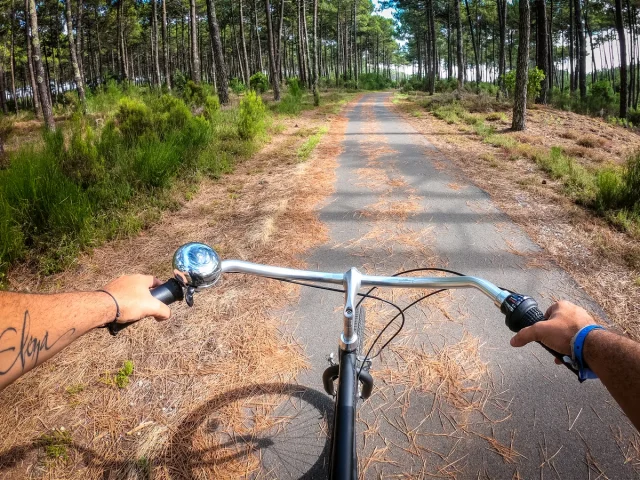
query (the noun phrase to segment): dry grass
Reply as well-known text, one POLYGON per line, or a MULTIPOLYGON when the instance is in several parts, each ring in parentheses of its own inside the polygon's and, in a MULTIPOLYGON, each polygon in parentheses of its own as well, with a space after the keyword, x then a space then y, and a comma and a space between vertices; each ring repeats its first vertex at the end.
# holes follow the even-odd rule
POLYGON ((444 402, 452 406, 459 412, 469 412, 481 408, 486 394, 481 385, 488 380, 488 369, 486 363, 482 362, 478 354, 480 346, 478 339, 465 332, 462 339, 458 342, 442 346, 432 345, 423 345, 419 347, 395 346, 390 348, 402 363, 402 368, 397 369, 387 368, 380 371, 379 375, 386 383, 402 385, 409 389, 435 395, 437 403, 444 402))
MULTIPOLYGON (((634 265, 640 265, 640 246, 628 235, 615 230, 605 221, 590 211, 577 205, 566 197, 561 184, 551 181, 525 158, 507 158, 501 150, 482 143, 480 138, 466 137, 464 144, 451 143, 446 138, 460 134, 458 129, 432 116, 416 119, 407 114, 402 116, 423 134, 465 174, 481 188, 490 193, 493 202, 536 241, 555 263, 571 274, 585 291, 600 304, 611 321, 631 337, 640 339, 640 290, 635 282, 640 273, 634 265), (528 172, 528 182, 522 182, 522 172, 528 172), (496 167, 487 169, 487 160, 496 167)), ((579 148, 592 151, 586 161, 602 162, 599 155, 614 163, 622 163, 630 151, 640 149, 640 136, 624 128, 611 126, 600 120, 544 107, 529 113, 527 135, 542 138, 544 145, 557 145, 563 148, 579 148), (600 148, 576 147, 575 139, 595 133, 610 140, 610 151, 600 148)), ((389 108, 403 114, 402 103, 396 106, 389 102, 389 108)), ((543 263, 549 263, 546 257, 543 263)))
MULTIPOLYGON (((270 312, 280 311, 298 298, 297 287, 263 279, 229 276, 214 290, 197 295, 195 309, 176 305, 172 320, 162 324, 145 320, 114 339, 100 331, 90 333, 52 360, 1 392, 0 401, 4 406, 0 430, 0 466, 8 477, 41 476, 52 478, 129 478, 145 472, 157 479, 178 475, 205 478, 226 478, 259 474, 261 467, 259 445, 250 439, 284 427, 288 419, 276 416, 278 403, 291 396, 291 382, 307 364, 299 344, 279 318, 270 312), (63 426, 71 433, 73 441, 67 462, 45 463, 35 441, 41 434, 63 426), (133 360, 136 368, 129 387, 121 390, 98 381, 105 371, 113 371, 127 359, 133 360)), ((11 281, 15 288, 48 291, 97 288, 122 273, 150 272, 163 278, 170 275, 171 255, 177 246, 192 239, 212 244, 223 256, 302 267, 301 255, 327 238, 326 229, 317 219, 316 206, 332 189, 335 166, 347 120, 343 117, 331 117, 331 129, 309 162, 293 166, 281 161, 295 134, 292 120, 284 132, 255 157, 243 163, 220 183, 205 181, 194 199, 136 238, 108 244, 81 258, 74 270, 46 279, 35 278, 22 270, 13 271, 11 281), (233 186, 234 195, 231 199, 226 187, 233 186)), ((324 121, 310 113, 295 121, 317 126, 324 121)))

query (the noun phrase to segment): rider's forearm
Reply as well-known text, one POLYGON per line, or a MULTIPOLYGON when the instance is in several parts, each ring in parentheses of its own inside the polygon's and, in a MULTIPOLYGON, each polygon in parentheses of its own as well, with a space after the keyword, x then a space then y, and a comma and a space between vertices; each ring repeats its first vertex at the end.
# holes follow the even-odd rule
POLYGON ((22 375, 53 356, 68 345, 91 329, 109 322, 115 318, 116 308, 113 300, 107 294, 99 292, 81 292, 55 295, 38 295, 11 293, 0 293, 0 390, 22 375))
POLYGON ((595 373, 621 407, 636 428, 640 430, 640 409, 638 409, 638 399, 640 399, 640 344, 627 338, 608 331, 600 330, 593 330, 586 337, 583 356, 590 369, 595 373))

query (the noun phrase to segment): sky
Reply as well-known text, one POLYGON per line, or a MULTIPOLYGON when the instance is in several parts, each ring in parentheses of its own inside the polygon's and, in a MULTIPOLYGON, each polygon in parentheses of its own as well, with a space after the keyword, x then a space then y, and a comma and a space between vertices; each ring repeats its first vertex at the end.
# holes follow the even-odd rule
MULTIPOLYGON (((393 10, 389 8, 388 8, 378 13, 381 15, 388 18, 392 18, 392 14, 393 10)), ((379 1, 380 0, 373 0, 373 3, 376 8, 377 11, 379 3, 379 1)))

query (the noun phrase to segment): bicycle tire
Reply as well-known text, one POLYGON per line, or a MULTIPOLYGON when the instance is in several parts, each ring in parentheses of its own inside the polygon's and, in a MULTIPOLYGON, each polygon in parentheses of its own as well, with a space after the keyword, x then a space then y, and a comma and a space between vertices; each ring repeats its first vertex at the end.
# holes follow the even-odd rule
MULTIPOLYGON (((357 357, 364 361, 363 355, 364 349, 366 315, 364 306, 360 305, 356 310, 355 314, 354 323, 355 331, 358 337, 357 342, 357 357)), ((357 480, 359 473, 357 454, 357 429, 355 424, 354 424, 353 433, 354 436, 352 460, 353 470, 352 479, 357 480)), ((360 385, 356 378, 357 385, 354 391, 354 405, 357 405, 358 401, 360 398, 360 385)), ((357 417, 354 423, 358 424, 357 423, 357 417)))
POLYGON ((362 357, 364 350, 365 328, 366 313, 365 312, 364 306, 361 305, 356 309, 354 321, 354 325, 355 331, 358 337, 357 352, 358 357, 362 357))

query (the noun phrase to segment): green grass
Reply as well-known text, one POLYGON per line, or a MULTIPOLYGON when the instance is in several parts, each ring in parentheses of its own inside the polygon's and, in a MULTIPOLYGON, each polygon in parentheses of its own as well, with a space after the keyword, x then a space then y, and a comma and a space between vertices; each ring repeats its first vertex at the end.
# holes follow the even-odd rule
MULTIPOLYGON (((567 195, 575 201, 593 209, 618 228, 629 233, 636 238, 640 238, 640 152, 631 156, 623 168, 610 166, 594 168, 583 165, 579 160, 567 154, 559 147, 540 147, 519 141, 510 135, 496 133, 495 128, 484 121, 506 121, 507 117, 504 113, 496 111, 483 115, 471 113, 467 107, 481 111, 486 108, 496 109, 500 104, 482 96, 466 97, 460 100, 452 95, 445 94, 426 98, 416 102, 433 113, 435 117, 450 124, 467 125, 479 136, 484 143, 503 149, 511 158, 526 157, 533 161, 552 178, 561 182, 567 195)), ((604 142, 600 137, 591 136, 580 139, 578 143, 586 147, 594 147, 604 142)), ((495 157, 484 158, 491 167, 498 167, 495 157)))
POLYGON ((66 387, 65 392, 69 395, 71 396, 76 395, 84 391, 85 387, 83 384, 73 384, 66 387))
POLYGON ((322 138, 328 131, 328 127, 321 127, 318 132, 308 138, 299 148, 297 152, 297 157, 299 162, 303 162, 307 160, 320 142, 322 138))
POLYGON ((119 99, 113 108, 107 108, 107 119, 99 130, 93 126, 91 118, 76 114, 54 133, 44 133, 41 145, 26 145, 9 156, 9 168, 0 171, 0 285, 9 267, 19 261, 31 262, 43 275, 53 273, 70 265, 81 250, 95 246, 106 240, 135 234, 158 219, 161 211, 178 205, 172 195, 175 186, 185 191, 205 175, 216 178, 231 171, 235 162, 254 153, 265 140, 269 117, 258 108, 247 109, 242 116, 238 109, 218 110, 213 108, 196 117, 180 99, 169 95, 143 94, 136 91, 129 97, 109 83, 105 89, 90 97, 95 109, 102 108, 101 98, 119 99))
POLYGON ((40 436, 36 443, 43 449, 47 459, 53 461, 57 460, 68 461, 68 449, 72 444, 72 439, 71 435, 68 431, 61 429, 57 429, 48 434, 44 434, 40 436))

